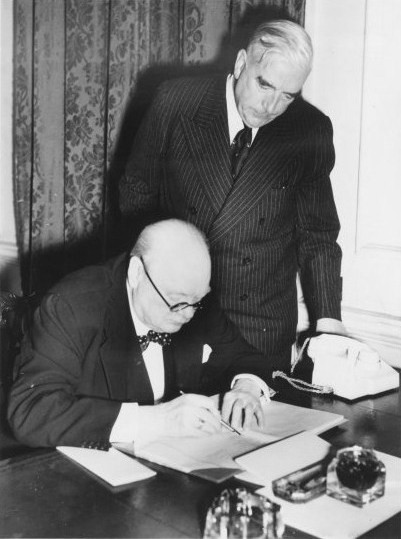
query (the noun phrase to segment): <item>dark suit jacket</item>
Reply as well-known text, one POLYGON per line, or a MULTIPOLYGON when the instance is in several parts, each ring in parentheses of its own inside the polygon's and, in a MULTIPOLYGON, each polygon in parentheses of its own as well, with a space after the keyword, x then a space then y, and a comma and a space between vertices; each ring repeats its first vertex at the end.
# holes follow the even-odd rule
POLYGON ((294 101, 285 113, 259 130, 240 174, 233 186, 230 173, 229 140, 225 95, 225 77, 210 79, 178 79, 162 85, 145 122, 138 133, 125 176, 121 181, 121 208, 124 214, 140 221, 150 217, 175 216, 192 222, 206 233, 210 241, 213 271, 212 286, 222 306, 249 342, 265 353, 280 367, 288 360, 290 348, 295 338, 297 315, 296 273, 299 268, 305 297, 312 322, 321 317, 341 318, 340 306, 341 286, 340 275, 341 251, 336 242, 339 226, 329 175, 334 163, 331 122, 326 116, 301 98, 294 101))
MULTIPOLYGON (((123 402, 137 402, 141 404, 153 404, 153 394, 129 309, 126 287, 126 275, 127 263, 123 255, 104 265, 89 267, 74 273, 64 279, 47 294, 35 314, 33 326, 29 336, 25 338, 20 356, 17 362, 17 378, 11 391, 9 405, 9 420, 16 436, 23 443, 34 446, 61 445, 97 446, 108 443, 111 430, 123 402)), ((252 372, 269 382, 270 375, 265 358, 248 344, 210 296, 206 301, 205 308, 196 313, 193 319, 177 333, 172 335, 172 344, 164 349, 166 401, 178 395, 179 391, 211 394, 228 389, 234 375, 241 372, 252 372), (202 365, 203 346, 206 342, 213 349, 207 364, 202 365)))

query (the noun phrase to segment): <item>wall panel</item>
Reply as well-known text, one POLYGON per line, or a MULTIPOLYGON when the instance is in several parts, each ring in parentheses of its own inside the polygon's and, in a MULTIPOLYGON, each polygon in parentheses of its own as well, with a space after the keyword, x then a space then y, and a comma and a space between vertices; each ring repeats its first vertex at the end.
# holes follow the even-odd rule
POLYGON ((343 319, 351 334, 368 342, 380 351, 389 362, 401 367, 401 215, 399 208, 401 197, 400 167, 401 163, 401 125, 398 119, 400 74, 397 68, 401 43, 398 25, 401 15, 401 3, 397 0, 338 0, 335 4, 330 0, 309 0, 306 12, 306 27, 312 35, 316 53, 314 68, 307 85, 307 97, 329 115, 333 122, 336 148, 336 164, 332 174, 333 187, 342 226, 340 241, 343 251, 343 319))

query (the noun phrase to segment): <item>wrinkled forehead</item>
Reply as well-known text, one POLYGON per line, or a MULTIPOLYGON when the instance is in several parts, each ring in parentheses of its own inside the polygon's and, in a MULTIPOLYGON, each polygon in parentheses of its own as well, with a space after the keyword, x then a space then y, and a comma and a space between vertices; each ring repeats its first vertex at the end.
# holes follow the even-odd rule
POLYGON ((150 270, 152 276, 162 288, 172 294, 178 295, 202 297, 209 292, 211 273, 210 257, 194 257, 190 258, 177 258, 171 257, 167 260, 153 260, 150 270))
POLYGON ((252 69, 255 76, 261 77, 264 81, 269 83, 273 86, 290 93, 296 93, 301 90, 309 74, 309 69, 302 65, 297 64, 296 62, 284 55, 279 53, 264 50, 264 54, 252 62, 252 69))

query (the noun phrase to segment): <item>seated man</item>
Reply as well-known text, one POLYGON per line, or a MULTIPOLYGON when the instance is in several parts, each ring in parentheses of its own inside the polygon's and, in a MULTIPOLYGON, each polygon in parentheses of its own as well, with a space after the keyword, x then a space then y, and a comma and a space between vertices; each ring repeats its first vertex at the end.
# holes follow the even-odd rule
POLYGON ((16 367, 16 378, 10 394, 8 418, 16 437, 23 443, 34 446, 70 445, 88 447, 108 447, 111 442, 143 442, 162 435, 178 436, 183 435, 201 436, 219 431, 222 427, 220 419, 228 420, 234 428, 248 427, 252 421, 263 422, 260 396, 270 390, 265 383, 271 381, 267 359, 248 344, 214 301, 209 293, 211 263, 207 245, 202 233, 191 224, 172 219, 153 224, 143 230, 128 258, 124 254, 103 265, 87 267, 68 276, 50 290, 35 313, 33 327, 25 337, 16 367), (219 412, 217 400, 206 396, 223 392, 223 401, 219 412), (212 351, 207 362, 202 361, 205 343, 212 351))

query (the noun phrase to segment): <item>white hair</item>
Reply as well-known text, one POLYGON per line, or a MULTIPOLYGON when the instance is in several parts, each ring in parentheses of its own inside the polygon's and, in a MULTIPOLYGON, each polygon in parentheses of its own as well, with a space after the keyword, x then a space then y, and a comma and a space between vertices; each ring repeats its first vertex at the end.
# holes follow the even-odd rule
POLYGON ((313 57, 313 49, 310 37, 304 29, 300 25, 285 19, 266 22, 258 26, 250 38, 247 51, 255 61, 261 61, 265 54, 274 52, 284 56, 309 72, 311 70, 313 57), (260 56, 256 59, 258 53, 260 56))

